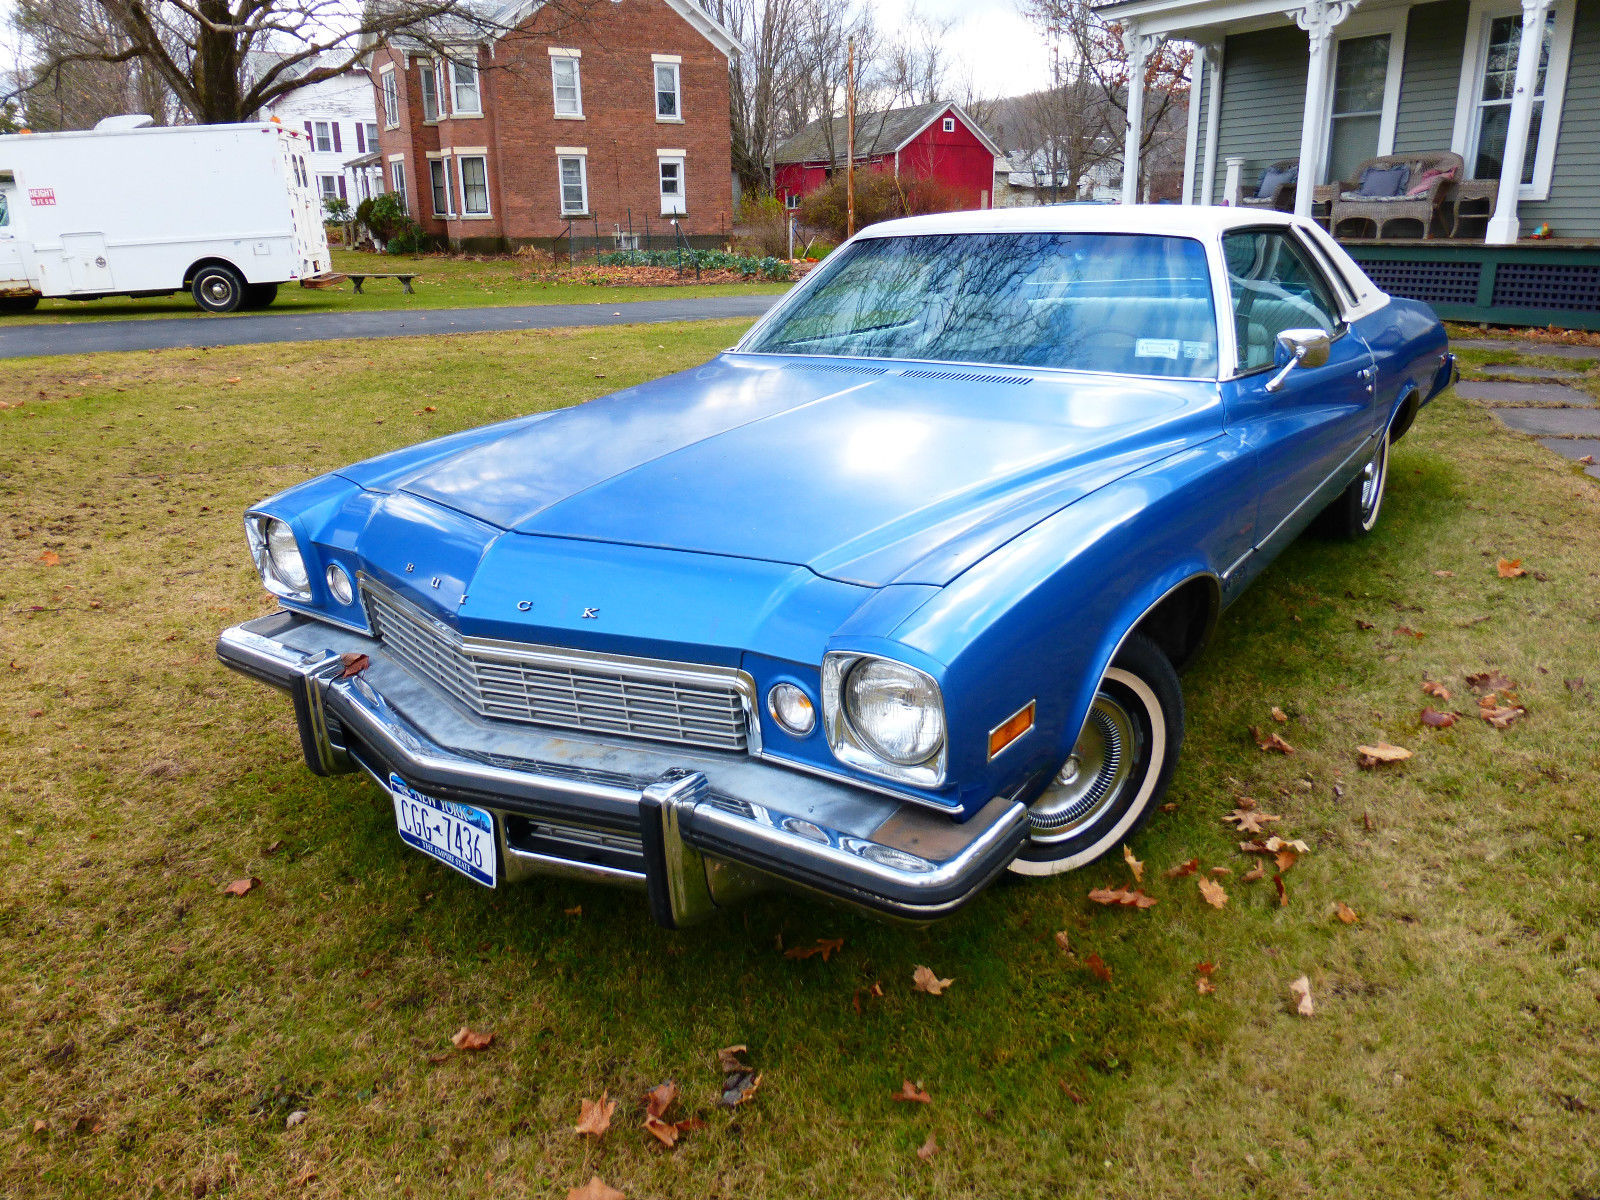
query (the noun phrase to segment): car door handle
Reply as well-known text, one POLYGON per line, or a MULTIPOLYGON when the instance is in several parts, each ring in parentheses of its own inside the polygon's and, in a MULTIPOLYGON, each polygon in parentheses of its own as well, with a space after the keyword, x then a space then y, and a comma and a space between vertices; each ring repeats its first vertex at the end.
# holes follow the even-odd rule
POLYGON ((1359 372, 1359 378, 1370 382, 1376 378, 1378 370, 1374 367, 1368 367, 1359 372))

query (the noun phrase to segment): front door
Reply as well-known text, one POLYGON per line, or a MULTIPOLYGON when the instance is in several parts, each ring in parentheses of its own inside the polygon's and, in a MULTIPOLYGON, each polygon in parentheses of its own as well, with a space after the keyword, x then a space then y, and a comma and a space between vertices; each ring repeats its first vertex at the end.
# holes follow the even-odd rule
POLYGON ((1371 350, 1346 323, 1332 288, 1308 253, 1286 228, 1264 228, 1233 231, 1223 239, 1238 341, 1238 372, 1226 387, 1228 426, 1249 448, 1256 460, 1258 485, 1257 546, 1274 552, 1305 527, 1331 496, 1326 493, 1354 470, 1376 424, 1371 350), (1332 340, 1329 361, 1321 367, 1296 367, 1275 392, 1266 388, 1285 360, 1275 342, 1284 330, 1310 328, 1325 331, 1332 340))
POLYGON ((16 203, 17 193, 14 181, 9 175, 0 175, 0 295, 30 288, 30 283, 22 260, 20 243, 18 236, 21 212, 16 203))

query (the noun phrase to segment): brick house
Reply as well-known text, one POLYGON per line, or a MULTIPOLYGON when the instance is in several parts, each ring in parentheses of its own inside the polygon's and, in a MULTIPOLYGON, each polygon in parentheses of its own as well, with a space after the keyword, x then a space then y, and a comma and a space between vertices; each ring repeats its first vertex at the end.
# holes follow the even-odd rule
POLYGON ((492 251, 574 237, 614 245, 617 234, 650 232, 656 245, 669 245, 674 220, 695 245, 715 245, 733 220, 729 63, 739 47, 731 34, 690 0, 619 0, 591 7, 581 21, 550 16, 539 0, 523 0, 498 12, 493 23, 502 32, 443 60, 401 40, 375 47, 370 65, 380 127, 379 148, 389 189, 403 193, 410 212, 427 233, 461 250, 492 251))
MULTIPOLYGON (((968 208, 991 208, 994 176, 1002 151, 961 107, 943 101, 925 105, 859 115, 856 120, 855 158, 856 168, 889 171, 899 177, 934 178, 955 191, 968 208)), ((775 156, 774 188, 789 208, 798 207, 802 198, 844 169, 847 126, 845 118, 813 120, 780 146, 775 156)))

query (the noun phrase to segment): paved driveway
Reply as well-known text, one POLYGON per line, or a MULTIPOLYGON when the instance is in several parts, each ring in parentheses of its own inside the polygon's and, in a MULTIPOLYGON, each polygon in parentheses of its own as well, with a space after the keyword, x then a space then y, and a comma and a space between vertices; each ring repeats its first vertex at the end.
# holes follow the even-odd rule
POLYGON ((284 314, 82 322, 50 325, 9 325, 0 317, 0 358, 173 348, 206 347, 340 339, 379 338, 567 327, 757 317, 780 298, 773 294, 595 304, 371 311, 342 313, 284 314))

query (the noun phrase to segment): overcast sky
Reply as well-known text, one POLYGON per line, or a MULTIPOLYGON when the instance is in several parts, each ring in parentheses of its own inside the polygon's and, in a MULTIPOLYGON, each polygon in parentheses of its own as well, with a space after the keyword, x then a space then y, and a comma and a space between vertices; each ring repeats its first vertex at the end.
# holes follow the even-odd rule
MULTIPOLYGON (((869 4, 880 27, 892 32, 915 6, 918 11, 940 20, 955 20, 946 45, 956 81, 969 75, 978 94, 991 97, 1025 93, 1043 87, 1048 79, 1048 61, 1043 41, 1037 30, 1020 16, 1014 0, 862 0, 869 4)), ((0 0, 0 72, 14 64, 8 16, 14 0, 0 0)))

